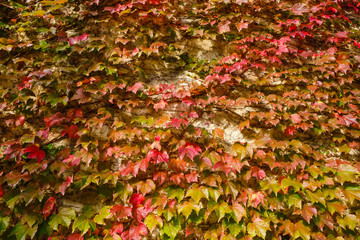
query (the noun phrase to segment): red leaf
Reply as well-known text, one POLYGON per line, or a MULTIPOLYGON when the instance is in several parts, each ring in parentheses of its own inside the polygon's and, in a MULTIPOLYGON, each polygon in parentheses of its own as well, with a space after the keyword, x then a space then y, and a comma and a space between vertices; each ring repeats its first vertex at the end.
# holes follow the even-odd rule
POLYGON ((151 199, 148 199, 145 204, 146 205, 142 206, 141 205, 134 208, 133 209, 133 213, 134 219, 135 219, 139 222, 140 222, 145 218, 146 218, 148 214, 154 210, 154 207, 150 207, 151 201, 151 199))
POLYGON ((74 138, 78 138, 79 136, 77 134, 79 128, 77 128, 79 127, 75 125, 71 125, 69 128, 69 126, 65 126, 65 128, 62 132, 63 137, 66 133, 68 135, 70 139, 74 138))
POLYGON ((43 208, 42 214, 43 213, 44 215, 45 220, 47 217, 48 216, 55 210, 56 200, 54 197, 50 197, 46 202, 43 208))
POLYGON ((74 233, 70 235, 69 235, 67 239, 68 240, 83 240, 84 239, 82 235, 79 233, 74 233))
POLYGON ((48 128, 54 125, 60 125, 60 123, 64 120, 64 116, 63 118, 60 112, 58 112, 50 117, 44 119, 44 121, 46 124, 46 125, 48 128))
POLYGON ((129 230, 124 232, 121 234, 121 238, 124 240, 139 240, 142 238, 140 237, 148 234, 147 226, 146 228, 145 224, 140 222, 141 223, 136 223, 138 224, 134 226, 131 226, 129 230))
POLYGON ((123 231, 123 224, 121 223, 116 223, 111 227, 110 232, 110 233, 113 238, 115 234, 121 234, 123 231))
POLYGON ((341 125, 342 124, 348 126, 350 126, 352 123, 357 124, 358 124, 356 117, 351 114, 345 115, 340 116, 339 114, 335 114, 335 115, 338 119, 341 125))
POLYGON ((0 187, 0 199, 3 195, 3 190, 1 184, 0 187))
POLYGON ((293 135, 293 133, 295 129, 295 127, 293 126, 288 126, 285 130, 285 135, 290 136, 288 135, 293 135))
POLYGON ((198 172, 196 171, 191 171, 190 173, 185 175, 185 177, 188 183, 195 182, 199 181, 198 180, 198 172))
POLYGON ((110 210, 111 213, 116 216, 116 217, 120 222, 120 219, 127 217, 132 217, 132 208, 130 207, 126 207, 120 204, 116 204, 118 205, 114 205, 110 210))
POLYGON ((135 207, 141 204, 145 201, 145 199, 144 195, 136 193, 134 193, 130 199, 129 201, 131 205, 132 203, 133 207, 135 207))
POLYGON ((158 178, 160 182, 159 186, 160 185, 162 185, 166 179, 167 177, 166 173, 162 172, 156 172, 155 174, 154 172, 153 179, 155 182, 158 178))
POLYGON ((24 153, 31 153, 28 156, 28 158, 33 159, 37 159, 39 164, 43 159, 44 159, 46 154, 45 153, 44 151, 40 150, 41 149, 37 146, 35 145, 31 145, 33 146, 30 146, 24 150, 24 153))
POLYGON ((169 156, 167 152, 166 151, 160 152, 156 149, 151 149, 153 150, 150 150, 147 156, 147 159, 149 160, 153 160, 156 162, 154 163, 169 162, 169 156))
POLYGON ((185 156, 185 153, 192 161, 193 159, 193 158, 201 152, 201 148, 198 145, 190 143, 186 143, 185 146, 181 146, 179 149, 179 155, 182 160, 185 156))

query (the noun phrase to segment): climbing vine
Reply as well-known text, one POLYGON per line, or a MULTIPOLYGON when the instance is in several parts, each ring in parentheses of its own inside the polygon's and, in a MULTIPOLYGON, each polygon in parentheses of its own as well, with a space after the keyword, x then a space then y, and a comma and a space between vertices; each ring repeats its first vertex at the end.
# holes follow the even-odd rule
POLYGON ((360 40, 360 4, 353 0, 306 0, 300 1, 246 0, 178 1, 154 0, 3 0, 0 7, 0 238, 21 240, 30 239, 253 239, 357 239, 360 234, 360 127, 359 92, 360 40), (234 127, 230 132, 225 127, 208 124, 217 117, 234 127), (227 136, 237 132, 236 139, 227 136))

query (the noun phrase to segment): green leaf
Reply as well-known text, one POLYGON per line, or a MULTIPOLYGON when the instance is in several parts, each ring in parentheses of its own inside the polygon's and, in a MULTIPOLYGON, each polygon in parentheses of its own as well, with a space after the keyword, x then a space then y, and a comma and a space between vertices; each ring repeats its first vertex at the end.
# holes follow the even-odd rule
POLYGON ((358 200, 360 200, 360 187, 358 186, 354 186, 356 187, 346 187, 344 190, 344 194, 346 198, 351 204, 353 203, 355 199, 358 200))
POLYGON ((309 227, 306 226, 305 227, 303 219, 295 224, 295 228, 296 230, 294 236, 293 235, 294 239, 300 237, 304 240, 310 240, 311 232, 309 228, 309 227))
POLYGON ((10 219, 10 217, 6 216, 2 216, 4 217, 0 217, 0 236, 2 232, 6 230, 9 225, 10 219))
POLYGON ((205 194, 204 188, 198 188, 200 187, 196 184, 193 184, 192 188, 187 191, 186 197, 190 197, 189 196, 198 204, 202 198, 204 198, 208 199, 208 195, 205 194))
POLYGON ((104 220, 105 219, 109 218, 112 215, 110 211, 110 206, 105 206, 103 207, 102 207, 97 215, 95 215, 94 219, 93 219, 95 223, 102 225, 105 225, 104 220))
POLYGON ((38 226, 36 225, 32 226, 34 227, 28 227, 30 226, 26 224, 22 225, 21 223, 19 223, 15 225, 14 229, 11 233, 11 235, 15 235, 17 240, 25 240, 27 237, 28 236, 32 239, 36 233, 37 231, 38 226))
POLYGON ((294 206, 300 209, 302 208, 302 198, 299 194, 295 193, 297 194, 293 194, 287 197, 287 200, 289 207, 294 206))
POLYGON ((337 217, 337 221, 340 226, 345 229, 347 227, 352 230, 356 229, 354 228, 358 225, 359 219, 355 216, 357 215, 352 214, 348 214, 343 218, 339 216, 337 217))
POLYGON ((356 175, 360 174, 359 173, 359 171, 354 167, 350 165, 346 164, 341 164, 339 167, 337 173, 336 171, 336 175, 335 179, 338 181, 342 184, 347 181, 350 182, 356 182, 356 175))
POLYGON ((148 228, 151 232, 152 231, 156 228, 156 226, 162 227, 163 226, 163 222, 161 218, 161 217, 158 216, 153 214, 149 214, 144 221, 144 223, 148 228))
POLYGON ((321 190, 316 190, 318 191, 313 192, 309 190, 306 190, 305 193, 308 198, 309 200, 310 198, 311 203, 318 203, 318 202, 324 205, 325 207, 325 196, 321 190))
POLYGON ((201 208, 202 207, 198 205, 191 201, 187 202, 186 202, 181 205, 179 205, 178 210, 178 212, 185 216, 186 220, 192 212, 193 210, 198 214, 201 208))
POLYGON ((175 239, 178 233, 181 229, 180 221, 177 219, 172 220, 174 221, 169 222, 165 222, 163 227, 160 232, 161 234, 161 235, 165 234, 171 239, 175 239))
POLYGON ((265 238, 266 236, 267 229, 268 230, 270 230, 270 223, 268 220, 264 220, 259 217, 254 217, 251 222, 247 225, 247 231, 251 237, 260 236, 258 237, 265 238))
POLYGON ((76 216, 74 210, 69 208, 61 208, 58 213, 59 214, 53 214, 50 219, 49 224, 49 225, 53 230, 57 231, 58 229, 58 225, 63 225, 67 227, 69 227, 71 223, 71 222, 75 217, 76 216))
POLYGON ((96 226, 94 222, 93 222, 84 215, 82 215, 77 218, 76 219, 73 224, 72 228, 72 232, 73 232, 77 229, 79 229, 83 236, 90 228, 94 231, 96 228, 96 226))
POLYGON ((172 199, 177 198, 179 202, 180 201, 184 198, 184 196, 185 190, 181 188, 177 187, 174 187, 170 186, 172 187, 167 187, 166 190, 168 198, 168 199, 172 199))
POLYGON ((232 210, 229 206, 225 201, 223 201, 219 204, 216 204, 215 208, 214 206, 214 209, 217 215, 219 220, 223 218, 224 217, 226 213, 231 213, 232 211, 232 210))

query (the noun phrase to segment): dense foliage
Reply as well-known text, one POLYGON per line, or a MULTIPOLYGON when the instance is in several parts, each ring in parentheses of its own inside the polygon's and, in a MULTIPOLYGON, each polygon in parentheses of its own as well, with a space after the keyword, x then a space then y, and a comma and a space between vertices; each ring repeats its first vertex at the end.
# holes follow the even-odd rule
POLYGON ((301 1, 245 0, 179 1, 153 0, 3 0, 0 4, 0 131, 1 136, 0 165, 0 239, 7 239, 197 239, 360 239, 360 166, 359 162, 360 128, 360 93, 359 89, 360 63, 360 4, 353 0, 305 0, 301 1), (233 142, 228 141, 221 126, 211 129, 205 124, 222 113, 226 121, 237 126, 241 138, 233 142), (190 47, 196 41, 205 47, 208 42, 216 54, 204 58, 190 47), (188 81, 173 81, 178 72, 186 72, 192 76, 188 81))

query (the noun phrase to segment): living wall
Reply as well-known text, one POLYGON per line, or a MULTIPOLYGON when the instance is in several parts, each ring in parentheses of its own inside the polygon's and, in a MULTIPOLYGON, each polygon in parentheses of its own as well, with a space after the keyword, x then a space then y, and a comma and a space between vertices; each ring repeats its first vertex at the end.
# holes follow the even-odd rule
POLYGON ((360 64, 360 4, 353 0, 304 0, 300 1, 244 0, 175 1, 157 0, 2 0, 0 4, 0 142, 0 239, 7 239, 225 239, 360 239, 360 166, 359 162, 360 114, 359 68, 360 64))

